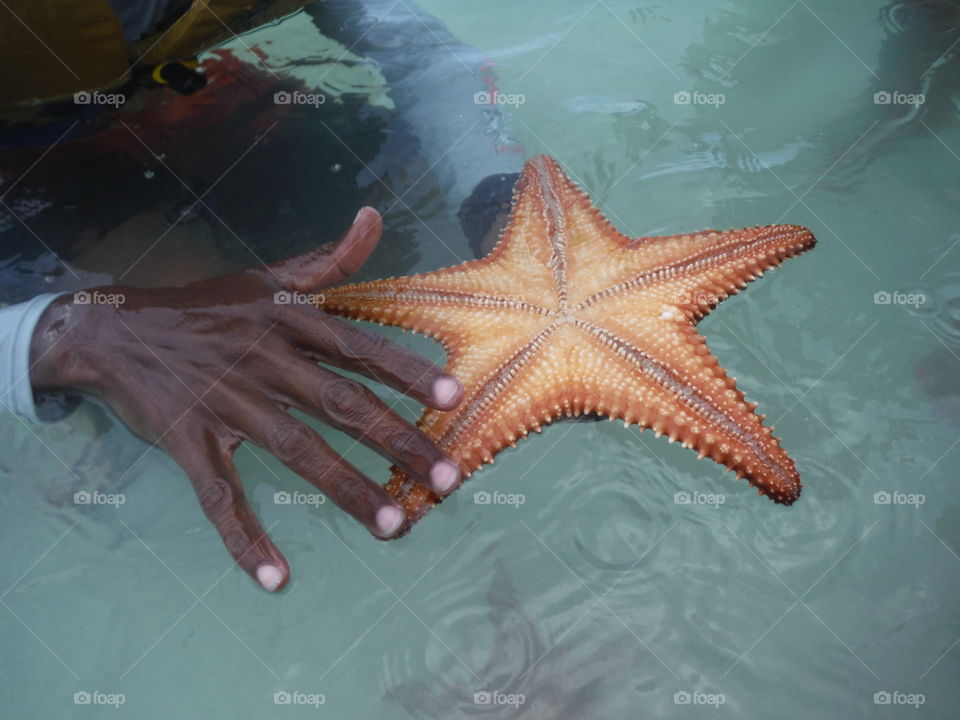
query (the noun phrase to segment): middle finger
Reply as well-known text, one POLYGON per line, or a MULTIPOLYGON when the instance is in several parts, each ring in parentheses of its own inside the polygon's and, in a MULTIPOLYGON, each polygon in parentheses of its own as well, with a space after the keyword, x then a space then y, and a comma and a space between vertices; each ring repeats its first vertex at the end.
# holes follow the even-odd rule
POLYGON ((348 434, 393 462, 411 476, 426 484, 438 494, 445 495, 452 491, 460 481, 460 471, 456 463, 445 455, 436 444, 412 424, 400 417, 370 390, 361 384, 297 358, 289 358, 280 362, 279 371, 273 375, 278 381, 276 391, 282 394, 281 401, 348 434))

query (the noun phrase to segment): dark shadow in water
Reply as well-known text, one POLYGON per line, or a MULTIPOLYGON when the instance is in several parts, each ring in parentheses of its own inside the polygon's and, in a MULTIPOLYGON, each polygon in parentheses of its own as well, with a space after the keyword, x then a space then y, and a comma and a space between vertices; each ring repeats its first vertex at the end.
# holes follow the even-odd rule
POLYGON ((532 720, 578 720, 595 717, 605 695, 616 687, 621 694, 625 684, 638 675, 638 666, 646 656, 635 639, 625 634, 612 635, 603 647, 591 653, 573 653, 569 643, 561 641, 555 646, 541 632, 535 620, 525 612, 510 577, 502 563, 498 560, 487 599, 493 649, 474 686, 451 684, 442 674, 425 681, 415 681, 389 689, 385 699, 400 704, 411 716, 449 720, 489 717, 520 717, 532 720), (482 693, 523 696, 523 702, 514 707, 502 704, 484 703, 482 693))
POLYGON ((853 116, 841 121, 851 128, 860 127, 862 133, 870 127, 865 118, 882 116, 878 125, 842 159, 825 183, 832 189, 841 189, 863 172, 875 160, 912 137, 937 142, 929 137, 930 130, 937 132, 956 122, 960 116, 960 3, 955 0, 916 0, 888 4, 880 11, 880 21, 886 34, 880 49, 876 78, 859 98, 859 108, 853 116), (905 104, 897 102, 905 96, 922 96, 922 103, 905 104))

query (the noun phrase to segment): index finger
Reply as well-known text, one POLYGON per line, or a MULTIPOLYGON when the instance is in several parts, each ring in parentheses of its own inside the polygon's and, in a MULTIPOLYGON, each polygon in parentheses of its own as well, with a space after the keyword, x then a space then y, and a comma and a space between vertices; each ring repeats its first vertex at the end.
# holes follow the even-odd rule
POLYGON ((269 264, 269 268, 275 276, 280 277, 280 285, 285 289, 298 292, 306 292, 338 284, 347 279, 362 266, 376 245, 382 232, 382 218, 374 208, 366 206, 360 209, 348 231, 337 241, 322 245, 306 253, 269 264))

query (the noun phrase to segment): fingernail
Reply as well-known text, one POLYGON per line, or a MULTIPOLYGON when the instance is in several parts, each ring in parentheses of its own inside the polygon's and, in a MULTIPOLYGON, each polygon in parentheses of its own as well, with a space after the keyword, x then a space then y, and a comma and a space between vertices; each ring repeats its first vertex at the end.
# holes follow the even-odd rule
POLYGON ((440 405, 447 406, 454 402, 461 390, 459 382, 451 377, 443 377, 436 380, 433 384, 432 391, 435 402, 440 405))
POLYGON ((460 476, 459 469, 451 462, 446 460, 442 460, 434 464, 430 472, 430 477, 433 488, 440 493, 445 493, 452 489, 459 480, 460 476))
POLYGON ((352 224, 357 222, 364 210, 364 209, 365 208, 361 207, 356 214, 352 224))
POLYGON ((279 586, 283 579, 283 573, 281 569, 274 565, 268 564, 263 564, 258 567, 256 573, 257 579, 266 590, 273 592, 279 586))
POLYGON ((379 534, 383 537, 389 537, 395 534, 400 528, 404 521, 405 516, 403 510, 399 507, 395 505, 387 505, 380 508, 376 514, 376 523, 379 534))

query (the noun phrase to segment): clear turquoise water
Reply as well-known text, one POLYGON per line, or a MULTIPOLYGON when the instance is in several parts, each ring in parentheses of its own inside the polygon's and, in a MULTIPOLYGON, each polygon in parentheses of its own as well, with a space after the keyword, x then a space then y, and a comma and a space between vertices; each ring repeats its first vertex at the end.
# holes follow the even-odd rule
MULTIPOLYGON (((333 508, 276 505, 274 492, 308 488, 265 453, 243 447, 236 458, 252 504, 295 570, 290 588, 275 597, 259 591, 231 563, 176 466, 89 405, 61 424, 33 429, 3 417, 1 522, 3 717, 332 717, 337 718, 956 717, 960 663, 960 491, 956 482, 960 428, 959 103, 940 69, 918 80, 949 43, 916 30, 916 15, 874 4, 711 2, 655 7, 621 2, 477 5, 431 0, 420 4, 458 39, 495 61, 501 92, 524 94, 525 103, 507 111, 506 134, 528 154, 554 154, 624 232, 637 235, 784 222, 810 226, 820 244, 726 302, 700 326, 719 360, 773 423, 805 481, 803 497, 791 508, 776 506, 691 452, 614 423, 562 423, 504 453, 400 542, 378 543, 333 508), (871 102, 874 91, 926 91, 924 114, 871 102), (76 506, 72 494, 82 489, 124 493, 123 506, 76 506), (82 691, 124 694, 122 708, 75 705, 73 695, 82 691), (322 693, 320 707, 275 705, 274 692, 322 693), (476 504, 477 490, 524 494, 519 507, 476 504), (724 93, 723 105, 676 105, 677 91, 724 93), (483 691, 525 696, 517 706, 475 703, 483 691), (676 492, 718 494, 723 504, 677 504, 676 492), (924 295, 922 304, 876 303, 882 292, 924 295)), ((466 153, 494 152, 478 146, 449 153, 419 188, 433 202, 390 211, 386 234, 405 232, 415 255, 402 272, 439 267, 470 256, 440 171, 466 153)), ((372 477, 385 478, 386 463, 333 432, 322 431, 331 444, 372 477)), ((444 105, 444 87, 412 89, 435 107, 439 126, 458 123, 465 106, 444 105)), ((396 273, 394 257, 384 248, 364 271, 370 277, 396 273)), ((442 352, 425 339, 388 331, 397 341, 439 360, 442 352)), ((438 46, 432 62, 457 73, 458 56, 438 46)), ((419 409, 393 392, 378 390, 412 419, 419 409)), ((281 155, 278 173, 300 172, 281 155)), ((422 152, 433 163, 444 148, 422 152)))

